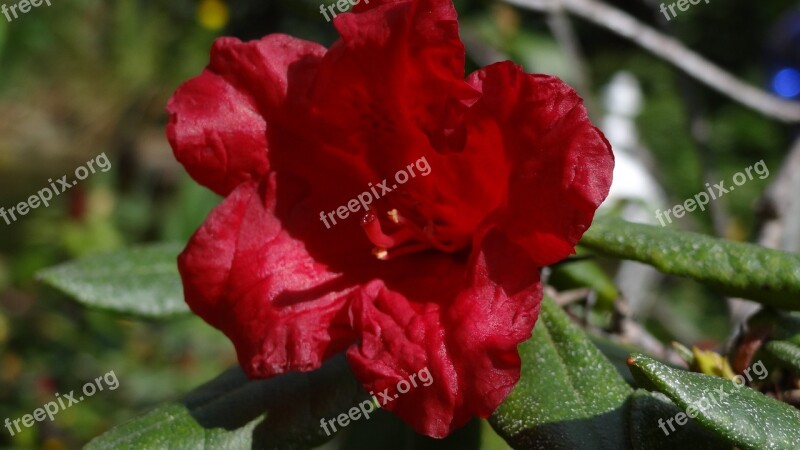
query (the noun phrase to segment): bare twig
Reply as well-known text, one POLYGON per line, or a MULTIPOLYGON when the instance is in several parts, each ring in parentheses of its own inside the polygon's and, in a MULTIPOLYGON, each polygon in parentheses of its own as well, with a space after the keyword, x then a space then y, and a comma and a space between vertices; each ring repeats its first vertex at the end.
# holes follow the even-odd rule
POLYGON ((545 294, 552 298, 559 306, 564 307, 570 304, 581 300, 585 300, 589 295, 591 291, 589 288, 581 288, 560 292, 549 286, 545 286, 545 294))
POLYGON ((551 12, 563 9, 609 30, 632 41, 657 56, 669 62, 703 83, 734 100, 766 116, 786 122, 800 122, 800 104, 781 99, 740 80, 686 47, 676 39, 669 37, 642 23, 627 13, 596 0, 505 0, 507 3, 533 10, 551 12))
POLYGON ((627 345, 631 345, 641 349, 655 356, 678 365, 683 365, 682 361, 670 346, 666 345, 656 338, 644 327, 633 319, 631 310, 624 298, 620 298, 614 304, 614 309, 612 331, 615 333, 607 336, 616 342, 627 345))

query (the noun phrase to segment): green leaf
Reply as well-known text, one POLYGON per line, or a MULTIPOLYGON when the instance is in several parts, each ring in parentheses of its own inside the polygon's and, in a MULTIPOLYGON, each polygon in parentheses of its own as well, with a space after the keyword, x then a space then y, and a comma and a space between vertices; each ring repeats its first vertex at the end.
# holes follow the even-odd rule
MULTIPOLYGON (((629 366, 636 379, 654 385, 661 392, 665 394, 684 411, 696 414, 695 421, 725 440, 743 450, 783 449, 794 450, 800 448, 800 411, 786 404, 770 398, 750 388, 741 386, 725 379, 671 368, 647 356, 638 354, 629 358, 629 366)), ((676 431, 680 426, 676 420, 674 424, 676 431)))
POLYGON ((177 257, 181 250, 181 246, 176 244, 158 244, 145 247, 86 257, 38 272, 37 277, 46 284, 59 290, 81 303, 89 306, 127 314, 156 318, 176 315, 190 312, 184 300, 181 281, 177 268, 177 257))
POLYGON ((662 394, 640 390, 635 392, 631 400, 631 427, 631 438, 634 450, 671 450, 675 449, 690 450, 731 450, 731 445, 702 427, 694 421, 687 422, 684 426, 678 427, 673 431, 667 427, 666 422, 682 411, 670 400, 662 394))
POLYGON ((344 355, 340 355, 324 364, 319 370, 306 373, 290 373, 267 380, 251 381, 238 368, 230 370, 189 394, 183 401, 164 405, 145 415, 118 426, 90 442, 85 448, 89 450, 134 449, 151 449, 192 450, 200 448, 221 449, 307 449, 331 439, 320 426, 321 419, 330 419, 346 412, 368 396, 356 381, 345 360, 344 355))
POLYGON ((800 374, 800 346, 788 341, 770 341, 765 346, 766 351, 775 358, 785 365, 789 367, 796 373, 800 374))
POLYGON ((580 449, 629 449, 627 427, 627 410, 626 401, 632 390, 619 375, 613 366, 588 339, 582 330, 551 300, 545 298, 532 338, 520 346, 522 361, 521 379, 506 401, 499 407, 490 420, 495 430, 515 448, 580 449))
POLYGON ((690 232, 681 232, 655 226, 635 224, 607 217, 601 217, 596 219, 581 241, 581 245, 611 257, 635 260, 655 267, 664 273, 691 278, 716 288, 726 295, 746 298, 783 309, 800 310, 800 256, 745 243, 722 240, 690 232))

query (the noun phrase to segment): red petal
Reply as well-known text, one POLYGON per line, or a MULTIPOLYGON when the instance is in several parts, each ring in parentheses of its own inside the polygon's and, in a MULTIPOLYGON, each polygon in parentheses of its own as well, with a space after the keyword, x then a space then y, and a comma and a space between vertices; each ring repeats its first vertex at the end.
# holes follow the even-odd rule
POLYGON ((518 380, 521 371, 517 345, 527 339, 537 318, 542 292, 538 279, 538 270, 524 251, 497 232, 491 232, 470 258, 469 267, 460 290, 449 301, 439 298, 424 300, 427 288, 420 288, 413 298, 389 288, 381 281, 373 281, 360 292, 352 307, 353 327, 361 333, 361 343, 348 351, 348 358, 356 375, 365 387, 384 401, 378 393, 386 391, 393 400, 383 406, 397 414, 419 432, 434 437, 443 437, 464 424, 473 416, 488 417, 508 395, 518 380), (419 380, 419 372, 427 369, 434 381, 425 387, 419 380), (402 379, 412 384, 408 393, 400 393, 397 388, 402 379), (413 387, 412 374, 418 385, 413 387))
POLYGON ((339 141, 342 148, 367 156, 372 166, 382 172, 391 173, 420 156, 419 146, 433 146, 440 150, 463 148, 465 135, 461 119, 470 104, 477 99, 477 92, 464 81, 465 52, 459 37, 455 10, 451 2, 436 0, 377 2, 357 6, 358 13, 348 13, 337 16, 334 23, 342 38, 330 48, 323 62, 313 90, 314 106, 329 127, 325 133, 329 140, 339 141))
POLYGON ((187 302, 194 312, 225 333, 235 344, 241 366, 251 377, 266 377, 292 370, 308 371, 319 367, 324 359, 345 349, 353 340, 345 308, 348 296, 355 288, 309 256, 302 242, 291 237, 275 217, 275 183, 273 176, 259 188, 255 183, 245 183, 231 193, 225 201, 215 209, 192 238, 178 260, 187 302))
POLYGON ((217 39, 212 49, 211 62, 201 75, 183 84, 171 99, 167 107, 171 119, 166 132, 176 157, 195 180, 221 195, 226 195, 242 182, 260 179, 270 168, 267 156, 267 120, 271 128, 278 113, 289 109, 285 102, 287 96, 294 102, 300 102, 314 72, 314 68, 325 51, 323 46, 283 35, 269 35, 261 40, 244 43, 234 38, 217 39))
POLYGON ((527 249, 538 265, 544 266, 559 261, 574 252, 574 246, 591 223, 596 209, 607 195, 611 184, 614 160, 610 145, 600 131, 591 124, 581 99, 571 88, 555 77, 525 74, 514 64, 507 62, 489 66, 471 75, 468 81, 484 94, 471 111, 469 128, 477 132, 470 135, 468 148, 496 146, 501 137, 509 174, 504 177, 509 183, 496 189, 505 190, 506 201, 485 226, 497 226, 506 232, 510 239, 527 249))

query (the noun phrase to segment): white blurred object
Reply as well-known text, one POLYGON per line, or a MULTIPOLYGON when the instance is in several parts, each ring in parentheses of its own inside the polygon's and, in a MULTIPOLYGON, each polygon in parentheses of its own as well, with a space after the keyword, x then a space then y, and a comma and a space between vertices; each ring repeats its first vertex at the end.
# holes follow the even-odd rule
MULTIPOLYGON (((615 160, 614 177, 609 195, 600 208, 600 214, 607 214, 612 210, 619 208, 621 217, 627 221, 649 224, 658 224, 655 215, 656 209, 664 209, 666 202, 666 195, 655 178, 648 169, 646 164, 648 152, 640 143, 635 121, 642 109, 643 97, 638 81, 632 74, 623 71, 616 74, 603 91, 603 104, 607 114, 602 120, 601 128, 614 149, 615 160)), ((649 266, 630 261, 624 261, 620 266, 615 281, 627 300, 635 316, 640 317, 646 315, 656 297, 652 293, 661 276, 659 272, 649 266)))
POLYGON ((600 208, 615 207, 624 202, 622 217, 627 220, 641 223, 656 224, 655 209, 664 207, 666 197, 662 189, 647 167, 647 150, 640 144, 635 119, 641 111, 643 99, 639 83, 633 75, 627 72, 618 72, 603 91, 603 105, 607 113, 601 123, 601 128, 614 149, 615 160, 614 179, 608 197, 600 208))

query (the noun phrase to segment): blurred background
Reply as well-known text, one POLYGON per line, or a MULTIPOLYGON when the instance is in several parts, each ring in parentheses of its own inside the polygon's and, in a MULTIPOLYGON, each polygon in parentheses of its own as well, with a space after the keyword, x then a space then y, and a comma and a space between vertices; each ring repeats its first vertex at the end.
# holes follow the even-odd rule
MULTIPOLYGON (((279 31, 329 45, 337 38, 333 27, 318 12, 322 0, 120 0, 109 2, 53 0, 10 22, 0 15, 0 205, 8 209, 101 153, 108 155, 113 169, 96 174, 10 225, 0 220, 0 420, 21 418, 60 394, 79 389, 86 381, 115 370, 120 389, 104 392, 60 413, 54 422, 47 421, 14 436, 0 428, 0 448, 77 448, 109 428, 183 394, 236 362, 232 347, 222 335, 192 316, 165 321, 146 321, 83 308, 35 282, 36 271, 81 256, 155 241, 185 242, 219 199, 192 182, 175 161, 164 135, 167 99, 181 82, 199 73, 207 62, 210 45, 218 35, 232 35, 248 40, 279 31)), ((692 80, 667 63, 605 29, 570 16, 528 11, 497 1, 455 1, 468 54, 468 72, 493 61, 512 58, 528 71, 559 75, 584 95, 594 121, 604 127, 626 172, 618 172, 607 212, 654 224, 656 208, 666 209, 704 190, 705 182, 719 182, 763 159, 771 174, 768 179, 755 179, 714 203, 711 211, 690 213, 668 226, 754 242, 771 214, 762 197, 780 170, 798 129, 758 114, 692 80)), ((659 10, 660 1, 621 0, 609 3, 683 43, 746 82, 792 100, 800 99, 800 11, 792 0, 702 2, 668 21, 659 10)), ((731 331, 729 312, 715 294, 695 283, 641 272, 638 267, 609 268, 638 321, 657 339, 720 349, 731 331)))

